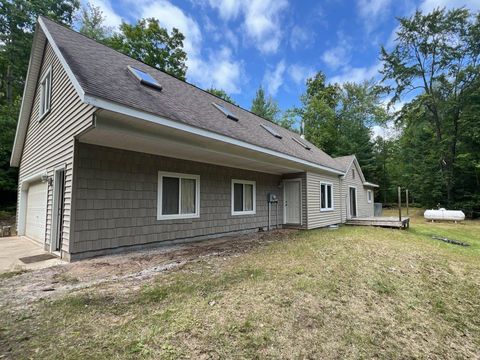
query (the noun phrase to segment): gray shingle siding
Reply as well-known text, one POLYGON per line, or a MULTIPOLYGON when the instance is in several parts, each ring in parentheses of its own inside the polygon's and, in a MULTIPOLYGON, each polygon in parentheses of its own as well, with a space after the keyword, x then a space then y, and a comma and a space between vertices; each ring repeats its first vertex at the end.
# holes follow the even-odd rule
MULTIPOLYGON (((76 184, 74 241, 71 250, 72 256, 78 253, 143 244, 255 229, 267 226, 267 192, 275 192, 282 199, 282 192, 278 185, 282 182, 280 176, 245 170, 152 155, 79 143, 78 146, 75 173, 76 184), (158 171, 164 171, 200 175, 200 217, 195 219, 157 220, 157 199, 158 171), (231 216, 231 179, 256 180, 256 215, 231 216)), ((279 220, 282 221, 282 213, 279 220)))

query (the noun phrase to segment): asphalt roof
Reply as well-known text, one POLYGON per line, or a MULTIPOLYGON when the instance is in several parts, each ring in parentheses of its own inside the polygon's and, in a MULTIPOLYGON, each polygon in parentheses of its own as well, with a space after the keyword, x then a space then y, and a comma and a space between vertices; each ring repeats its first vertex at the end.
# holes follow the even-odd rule
POLYGON ((350 165, 355 158, 355 155, 345 155, 347 156, 343 156, 334 158, 335 161, 341 165, 340 169, 344 171, 347 171, 350 165))
POLYGON ((42 18, 48 31, 86 95, 97 97, 172 120, 220 134, 255 145, 273 150, 333 169, 342 171, 342 167, 330 156, 296 134, 237 106, 231 104, 195 86, 118 52, 85 36, 45 18, 42 18), (128 69, 128 64, 151 75, 162 87, 161 91, 141 84, 128 69), (222 105, 237 117, 239 121, 233 121, 212 105, 213 102, 222 105), (275 137, 259 125, 268 125, 283 137, 280 139, 275 137), (307 144, 312 149, 308 150, 293 140, 292 136, 307 144))

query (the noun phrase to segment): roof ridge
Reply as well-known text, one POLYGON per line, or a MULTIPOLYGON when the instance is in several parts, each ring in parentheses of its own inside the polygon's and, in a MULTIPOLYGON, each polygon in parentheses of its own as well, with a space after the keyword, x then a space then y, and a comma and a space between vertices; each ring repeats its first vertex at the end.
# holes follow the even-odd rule
MULTIPOLYGON (((81 44, 88 49, 93 49, 104 52, 103 56, 109 57, 120 63, 128 63, 132 66, 138 66, 145 71, 151 70, 153 75, 162 82, 168 83, 172 90, 182 90, 191 97, 201 99, 198 101, 210 102, 214 101, 224 105, 233 110, 244 112, 242 116, 250 127, 268 123, 286 137, 296 138, 300 135, 268 119, 262 117, 238 105, 233 104, 185 80, 180 79, 158 68, 145 63, 108 46, 66 26, 58 23, 44 16, 40 16, 39 21, 43 23, 47 31, 53 37, 52 41, 68 42, 69 40, 81 44)), ((216 130, 209 129, 210 121, 205 120, 204 124, 189 122, 188 113, 187 118, 182 120, 183 115, 178 113, 174 105, 171 109, 165 102, 166 112, 159 116, 156 108, 142 109, 155 115, 186 123, 199 128, 205 128, 223 135, 239 139, 248 143, 263 147, 305 160, 313 162, 330 169, 341 171, 343 167, 328 154, 308 140, 302 138, 306 143, 311 144, 314 150, 311 155, 307 156, 296 153, 297 144, 292 147, 293 140, 285 142, 282 149, 275 146, 271 147, 262 139, 258 144, 254 138, 245 139, 242 134, 238 133, 234 135, 217 128, 216 130)), ((82 86, 86 86, 84 93, 125 106, 135 107, 135 105, 123 102, 121 98, 110 97, 100 91, 95 90, 82 82, 82 86)), ((73 75, 80 81, 83 76, 78 67, 85 62, 80 56, 78 60, 74 57, 68 59, 68 64, 77 68, 73 75)), ((65 56, 71 55, 70 47, 66 46, 60 50, 65 56)), ((183 104, 184 110, 192 110, 188 104, 183 104)), ((75 45, 71 45, 74 50, 75 45)), ((110 74, 106 76, 114 76, 110 74)))
MULTIPOLYGON (((39 17, 50 22, 67 30, 75 33, 83 37, 100 45, 118 53, 119 54, 130 59, 138 62, 155 70, 163 73, 176 80, 180 81, 214 97, 224 102, 242 110, 252 114, 260 119, 267 121, 287 131, 292 135, 297 135, 299 134, 286 128, 285 128, 271 120, 263 117, 237 104, 234 104, 214 94, 213 94, 202 88, 185 80, 183 80, 161 69, 148 64, 142 61, 125 54, 118 50, 106 45, 101 42, 94 39, 88 36, 65 25, 52 20, 44 15, 39 15, 39 17)), ((322 151, 324 150, 318 149, 322 151)))

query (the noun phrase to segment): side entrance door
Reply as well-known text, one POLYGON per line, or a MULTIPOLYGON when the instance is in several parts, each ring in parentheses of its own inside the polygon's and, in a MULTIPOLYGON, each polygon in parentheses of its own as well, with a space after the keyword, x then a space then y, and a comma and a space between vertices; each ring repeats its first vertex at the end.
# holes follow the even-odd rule
POLYGON ((350 207, 350 215, 352 218, 357 216, 357 205, 356 188, 352 187, 349 188, 350 207))
POLYGON ((60 252, 62 244, 63 224, 64 203, 65 193, 65 172, 64 167, 55 171, 54 178, 53 218, 52 229, 51 248, 51 252, 60 252))
POLYGON ((284 212, 285 216, 284 220, 285 224, 293 224, 297 225, 301 224, 301 182, 296 180, 292 181, 284 181, 284 202, 285 210, 284 212))

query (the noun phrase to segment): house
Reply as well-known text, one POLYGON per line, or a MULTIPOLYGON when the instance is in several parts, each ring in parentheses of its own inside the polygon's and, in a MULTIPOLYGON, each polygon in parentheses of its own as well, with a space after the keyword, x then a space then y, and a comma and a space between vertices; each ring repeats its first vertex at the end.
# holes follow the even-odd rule
POLYGON ((342 222, 348 219, 358 217, 374 217, 374 209, 373 205, 374 199, 374 189, 379 187, 377 185, 366 181, 359 163, 355 155, 347 155, 349 156, 336 157, 335 160, 343 166, 344 174, 341 178, 341 198, 344 199, 344 213, 342 217, 342 222))
POLYGON ((37 24, 10 165, 19 167, 17 233, 38 241, 48 250, 69 261, 123 250, 175 242, 190 241, 239 232, 257 231, 277 222, 283 226, 307 229, 345 222, 347 216, 363 212, 372 214, 371 184, 366 183, 356 160, 334 159, 298 135, 208 93, 194 86, 135 60, 40 16, 37 24))

